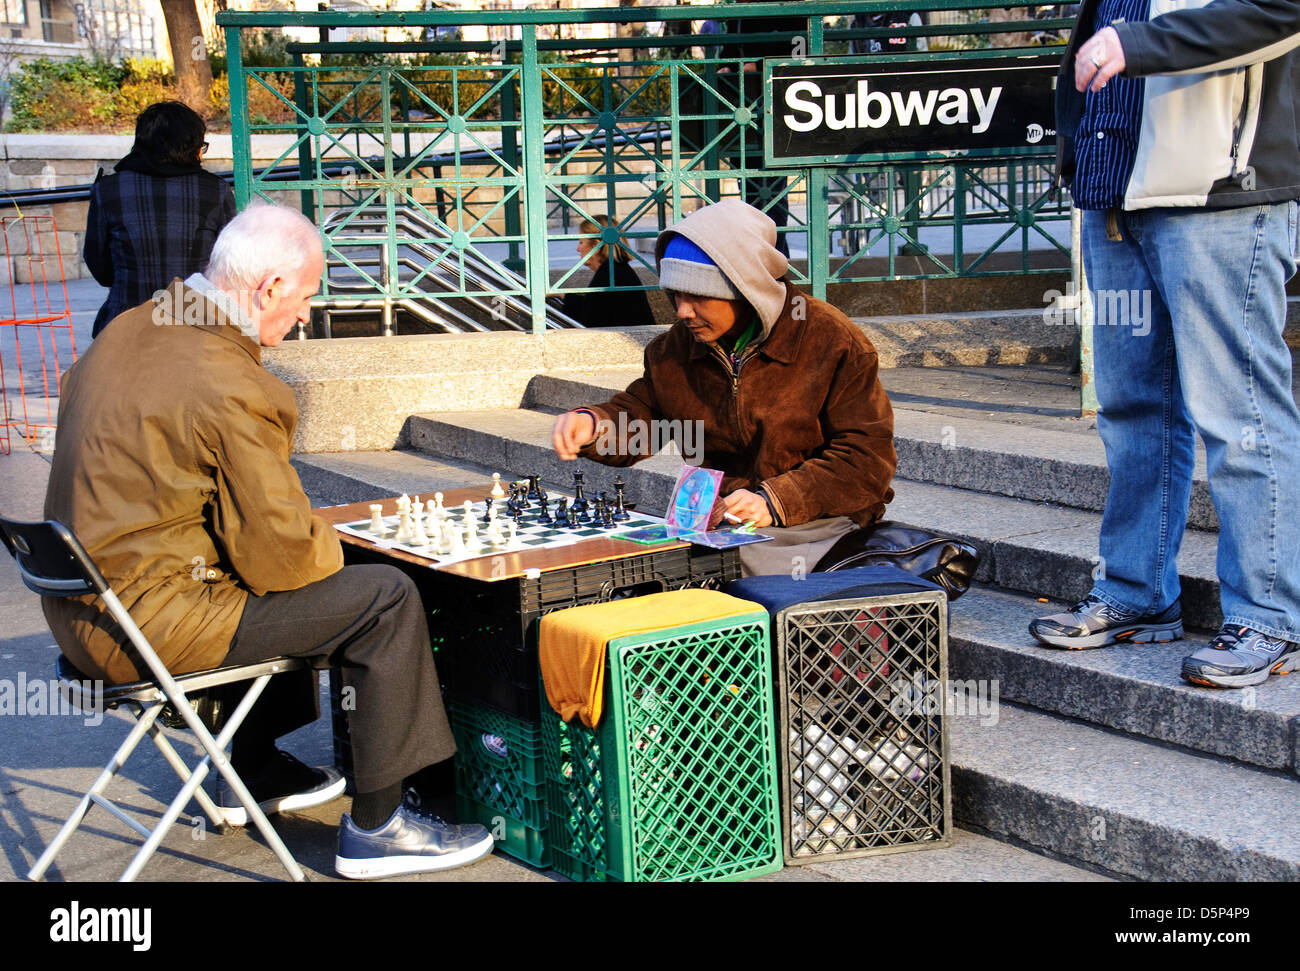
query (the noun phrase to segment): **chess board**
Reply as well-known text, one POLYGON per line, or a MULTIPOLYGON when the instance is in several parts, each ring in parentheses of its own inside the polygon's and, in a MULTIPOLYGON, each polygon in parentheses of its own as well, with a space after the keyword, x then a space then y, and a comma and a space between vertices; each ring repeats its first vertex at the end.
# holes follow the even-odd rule
MULTIPOLYGON (((482 545, 481 550, 455 555, 441 550, 435 544, 417 545, 412 541, 396 539, 400 522, 399 515, 382 516, 382 532, 372 531, 370 518, 336 524, 336 529, 368 540, 380 547, 403 551, 429 560, 440 565, 504 553, 565 546, 596 537, 616 538, 621 534, 665 524, 663 519, 630 512, 630 519, 607 527, 591 522, 566 527, 539 523, 542 508, 535 502, 522 513, 517 525, 514 541, 494 545, 489 540, 487 527, 482 521, 486 508, 484 502, 473 502, 471 510, 479 540, 482 545)), ((464 503, 448 508, 446 513, 465 536, 464 503)), ((571 507, 574 497, 551 492, 549 507, 553 518, 559 499, 567 499, 571 507)), ((494 504, 503 527, 508 517, 503 500, 494 504)))

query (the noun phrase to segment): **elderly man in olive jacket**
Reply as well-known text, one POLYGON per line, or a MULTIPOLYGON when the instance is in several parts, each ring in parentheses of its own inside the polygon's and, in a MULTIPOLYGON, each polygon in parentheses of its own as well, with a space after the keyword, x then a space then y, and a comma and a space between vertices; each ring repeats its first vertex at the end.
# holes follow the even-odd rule
MULTIPOLYGON (((492 849, 483 827, 450 827, 402 802, 403 779, 454 754, 455 748, 443 710, 421 601, 410 579, 391 566, 345 566, 334 529, 314 515, 289 459, 298 414, 291 390, 261 366, 262 347, 276 347, 297 322, 306 320, 323 271, 322 243, 314 225, 293 210, 257 205, 236 217, 217 239, 208 269, 161 291, 150 302, 118 316, 65 377, 45 515, 69 524, 171 672, 179 673, 291 654, 338 663, 356 702, 349 714, 358 796, 342 827, 336 869, 348 876, 378 876, 468 863, 492 849), (394 854, 397 843, 416 850, 394 854)), ((311 769, 274 747, 274 739, 315 716, 314 691, 309 719, 283 706, 282 690, 256 707, 236 738, 231 760, 266 811, 301 808, 335 798, 343 789, 338 773, 311 769)), ((45 600, 45 614, 61 650, 88 676, 124 683, 148 676, 96 597, 45 600)), ((219 787, 218 803, 231 823, 245 822, 242 807, 219 787)))

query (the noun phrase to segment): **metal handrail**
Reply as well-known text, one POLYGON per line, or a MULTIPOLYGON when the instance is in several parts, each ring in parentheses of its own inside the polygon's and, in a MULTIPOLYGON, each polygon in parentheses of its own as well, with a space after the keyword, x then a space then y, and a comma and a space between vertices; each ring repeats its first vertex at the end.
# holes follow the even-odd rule
MULTIPOLYGON (((502 322, 504 327, 494 328, 440 300, 441 317, 417 297, 337 299, 334 291, 364 289, 368 285, 331 281, 329 271, 348 265, 344 260, 328 259, 326 281, 331 292, 318 302, 326 310, 326 330, 332 329, 328 317, 338 310, 378 307, 384 310, 384 336, 391 336, 391 307, 406 310, 448 332, 505 330, 528 331, 531 325, 522 325, 504 312, 509 309, 519 318, 529 319, 532 307, 509 292, 498 292, 491 307, 481 296, 456 292, 454 297, 502 322)), ((425 270, 411 256, 423 257, 431 264, 442 265, 453 249, 445 229, 407 205, 395 208, 394 228, 410 235, 419 234, 426 238, 401 240, 391 262, 419 273, 425 270), (447 241, 440 246, 428 237, 447 241)), ((379 230, 373 244, 382 251, 387 245, 388 216, 386 207, 368 206, 336 211, 326 219, 322 229, 328 235, 330 228, 343 224, 358 244, 367 244, 371 229, 379 230)), ((503 291, 521 291, 527 289, 524 278, 468 249, 459 253, 465 264, 461 272, 475 286, 503 291)), ((579 328, 585 326, 548 303, 545 324, 548 329, 579 328)), ((379 265, 381 278, 387 274, 390 262, 382 256, 378 259, 355 259, 348 261, 355 266, 379 265)), ((427 290, 423 283, 445 284, 444 291, 458 290, 443 277, 433 272, 419 278, 420 290, 427 290)))

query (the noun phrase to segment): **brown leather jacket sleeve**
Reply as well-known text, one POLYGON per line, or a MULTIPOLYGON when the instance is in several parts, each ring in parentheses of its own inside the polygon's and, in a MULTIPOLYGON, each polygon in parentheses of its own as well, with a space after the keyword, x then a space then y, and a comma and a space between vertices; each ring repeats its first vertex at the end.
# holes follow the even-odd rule
POLYGON ((832 516, 854 516, 867 509, 880 509, 892 498, 891 483, 897 462, 893 439, 893 413, 887 394, 878 379, 878 359, 874 352, 859 351, 846 354, 835 374, 819 418, 825 433, 825 443, 816 453, 787 472, 763 480, 762 486, 786 526, 832 516))

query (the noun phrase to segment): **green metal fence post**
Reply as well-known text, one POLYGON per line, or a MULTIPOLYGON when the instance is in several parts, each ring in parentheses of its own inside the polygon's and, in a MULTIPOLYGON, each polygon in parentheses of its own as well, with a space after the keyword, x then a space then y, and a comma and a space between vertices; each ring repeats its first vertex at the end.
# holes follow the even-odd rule
POLYGON ((527 279, 531 304, 533 333, 540 336, 545 330, 545 302, 550 279, 548 258, 544 138, 544 103, 535 24, 524 24, 522 28, 523 45, 521 71, 521 83, 523 98, 523 137, 525 161, 525 194, 527 279))
MULTIPOLYGON (((309 138, 302 138, 298 147, 299 169, 299 178, 305 183, 310 183, 317 173, 313 168, 314 154, 309 138)), ((308 96, 305 71, 294 71, 293 79, 295 103, 305 116, 311 117, 314 113, 308 101, 308 96)), ((315 203, 315 194, 312 189, 305 187, 300 191, 300 210, 311 219, 316 220, 315 203)), ((292 62, 295 68, 305 68, 305 62, 302 55, 295 53, 292 57, 292 62)))
MULTIPOLYGON (((502 86, 500 95, 501 113, 502 158, 508 166, 518 172, 520 161, 517 124, 518 112, 513 84, 508 81, 502 86)), ((506 235, 512 238, 508 245, 508 256, 504 263, 507 268, 517 273, 523 273, 525 263, 521 256, 517 238, 521 235, 520 194, 516 191, 506 203, 504 217, 506 235)), ((503 70, 507 70, 508 59, 503 59, 503 70)))
MULTIPOLYGON (((717 116, 722 107, 717 94, 718 78, 718 65, 716 61, 708 61, 705 67, 705 87, 701 99, 702 110, 707 116, 702 125, 703 143, 711 146, 705 154, 704 165, 707 171, 717 171, 720 165, 720 156, 716 142, 720 128, 717 116)), ((711 201, 717 201, 720 197, 720 181, 716 177, 705 180, 704 195, 711 201)), ((674 212, 675 219, 681 218, 679 212, 674 212)), ((681 104, 675 100, 674 105, 681 104)))
POLYGON ((252 165, 248 109, 247 82, 242 63, 241 30, 238 26, 227 26, 225 30, 232 133, 232 148, 234 175, 234 189, 237 207, 241 210, 248 205, 251 195, 252 165))
MULTIPOLYGON (((820 166, 806 169, 805 190, 807 221, 808 263, 808 277, 813 298, 823 300, 827 299, 828 281, 830 276, 829 175, 827 168, 820 166)), ((809 46, 811 56, 820 56, 823 50, 823 20, 819 17, 809 17, 809 46)), ((769 92, 764 92, 763 104, 770 104, 769 92)), ((788 209, 790 201, 787 193, 786 204, 788 209)))

